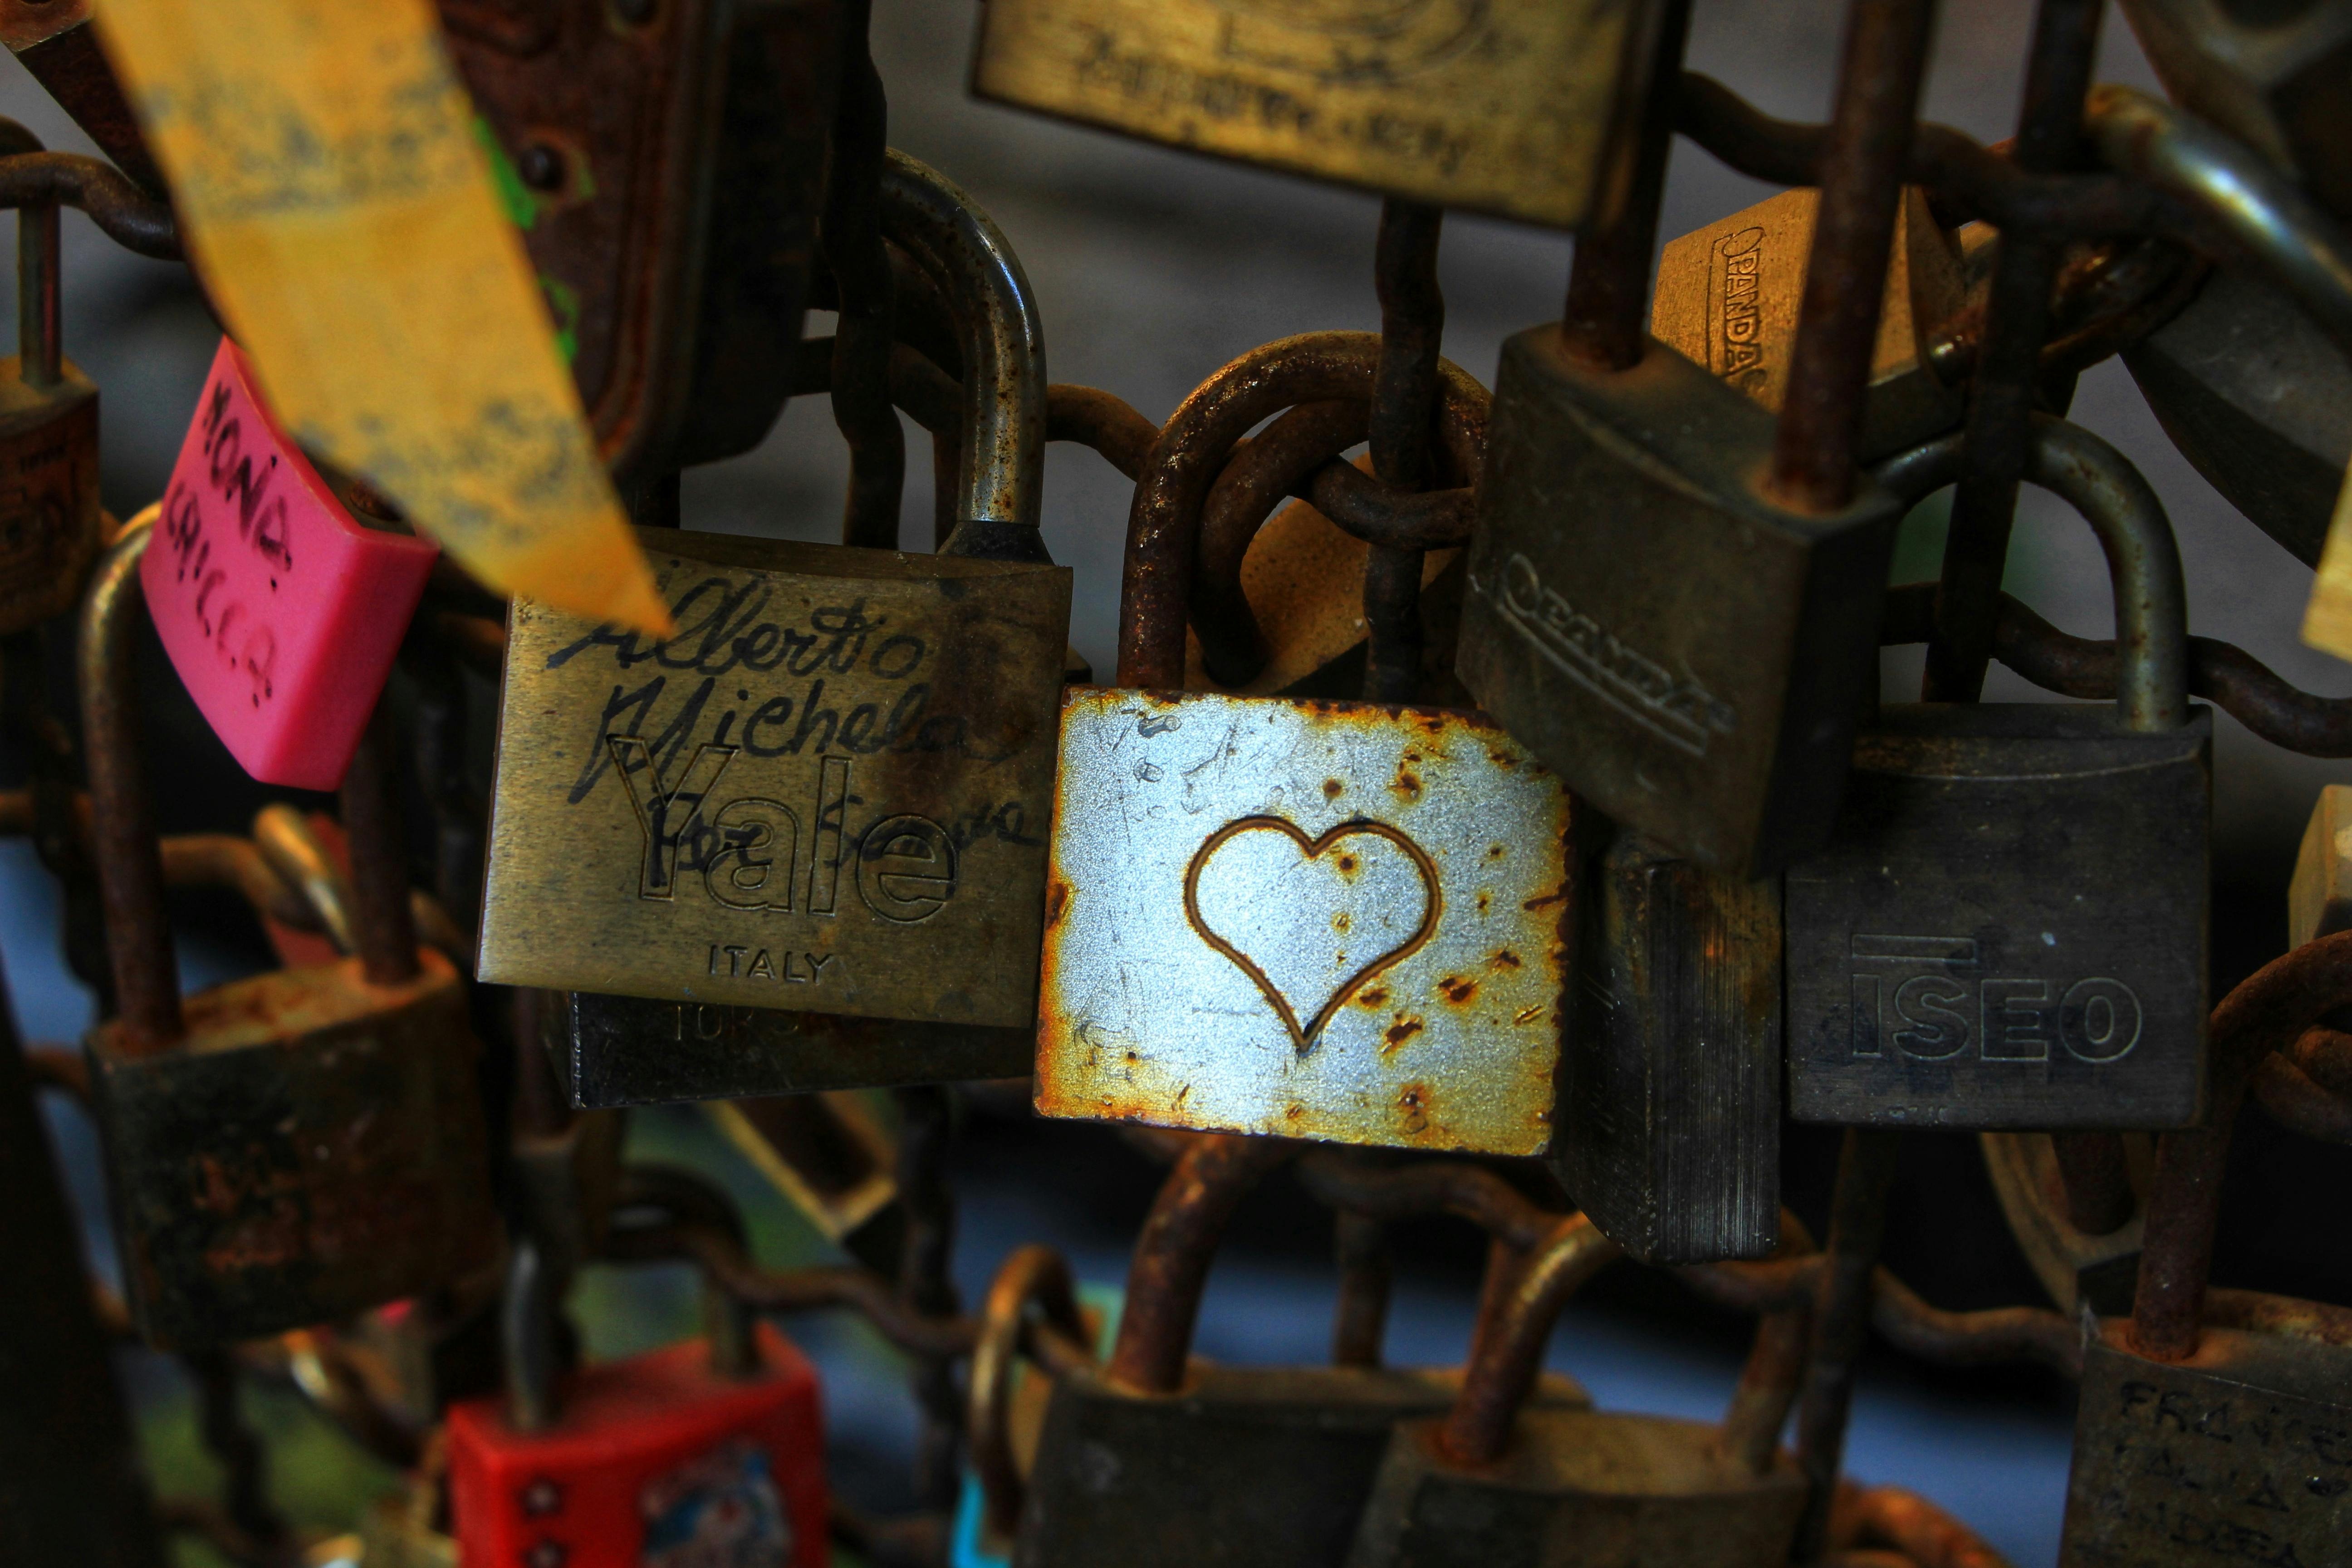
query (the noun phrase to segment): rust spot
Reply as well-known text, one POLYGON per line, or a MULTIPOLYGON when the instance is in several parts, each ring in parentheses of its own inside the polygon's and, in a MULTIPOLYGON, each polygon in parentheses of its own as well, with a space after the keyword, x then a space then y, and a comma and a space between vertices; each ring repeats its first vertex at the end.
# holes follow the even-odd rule
POLYGON ((1534 912, 1557 905, 1564 905, 1568 899, 1568 892, 1563 889, 1526 900, 1522 906, 1525 910, 1534 912))
POLYGON ((1388 999, 1389 994, 1385 988, 1375 987, 1365 990, 1359 994, 1357 1001, 1368 1009, 1376 1010, 1383 1006, 1388 999))
POLYGON ((1492 900, 1491 889, 1481 889, 1476 896, 1476 905, 1479 914, 1484 915, 1489 912, 1492 900))
POLYGON ((1518 765, 1517 758, 1509 752, 1500 749, 1490 748, 1489 753, 1491 762, 1499 768, 1513 769, 1518 765))
POLYGON ((1514 1017, 1513 1022, 1515 1026, 1523 1026, 1536 1021, 1545 1014, 1546 1009, 1541 1004, 1522 1008, 1514 1017))
POLYGON ((1491 965, 1497 969, 1517 969, 1523 966, 1521 959, 1508 948, 1496 950, 1490 962, 1491 965))
POLYGON ((1438 987, 1447 1001, 1457 1005, 1467 1003, 1476 993, 1478 982, 1455 975, 1448 975, 1439 980, 1438 987))
POLYGON ((1343 791, 1344 787, 1341 782, 1335 778, 1328 778, 1323 782, 1322 790, 1327 799, 1336 799, 1343 791))
POLYGON ((1433 1097, 1426 1083, 1416 1081, 1402 1086, 1398 1096, 1400 1118, 1405 1131, 1411 1133, 1420 1133, 1427 1129, 1433 1097))
POLYGON ((1307 1109, 1303 1103, 1294 1101, 1287 1109, 1286 1113, 1286 1119, 1294 1121, 1300 1120, 1305 1116, 1307 1109))
POLYGON ((1487 853, 1489 858, 1500 858, 1507 854, 1507 847, 1503 844, 1498 842, 1491 845, 1487 853))
POLYGON ((1056 926, 1066 910, 1072 891, 1070 885, 1061 878, 1055 878, 1049 885, 1045 908, 1045 925, 1049 930, 1056 926))
POLYGON ((1337 859, 1337 868, 1345 879, 1352 881, 1356 879, 1360 868, 1360 863, 1354 855, 1343 853, 1337 859))
POLYGON ((1392 791, 1409 802, 1418 800, 1422 794, 1423 787, 1419 776, 1402 767, 1391 787, 1392 791))
POLYGON ((1394 1049, 1402 1046, 1414 1035, 1424 1030, 1424 1020, 1410 1015, 1399 1014, 1395 1023, 1384 1033, 1388 1049, 1394 1049))
POLYGON ((1344 935, 1350 930, 1352 921, 1349 913, 1340 910, 1332 917, 1332 924, 1334 931, 1344 935))

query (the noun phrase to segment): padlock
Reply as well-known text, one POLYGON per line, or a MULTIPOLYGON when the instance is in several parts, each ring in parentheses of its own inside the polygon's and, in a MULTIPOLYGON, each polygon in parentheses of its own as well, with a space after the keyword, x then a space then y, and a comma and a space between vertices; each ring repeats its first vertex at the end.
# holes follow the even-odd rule
POLYGON ((906 1216, 897 1183, 898 1145, 857 1092, 835 1090, 808 1094, 707 1100, 703 1109, 728 1141, 824 1240, 887 1277, 898 1273, 903 1255, 906 1216))
POLYGON ((2287 298, 2263 279, 2232 270, 2216 271, 2181 314, 2124 353, 2124 362, 2173 445, 2226 500, 2305 565, 2316 566, 2347 465, 2352 465, 2352 367, 2342 350, 2287 298))
POLYGON ((806 296, 839 70, 841 9, 833 0, 683 0, 612 5, 603 0, 439 0, 451 57, 477 107, 503 194, 534 266, 602 451, 625 492, 638 491, 685 466, 746 452, 764 437, 786 401, 806 296))
MULTIPOLYGON (((341 1317, 456 1279, 488 1258, 497 1242, 474 1042, 460 979, 440 955, 417 948, 397 885, 397 826, 352 824, 367 865, 389 871, 362 887, 361 955, 329 966, 267 973, 179 997, 142 763, 131 656, 139 607, 139 567, 152 531, 133 531, 103 557, 83 606, 79 682, 98 851, 121 1015, 93 1029, 85 1045, 127 1290, 140 1330, 156 1344, 198 1348, 341 1317)), ((365 751, 346 791, 346 810, 381 799, 383 781, 365 751)))
POLYGON ((143 592, 157 635, 196 706, 239 764, 260 782, 314 790, 337 788, 376 702, 439 551, 432 542, 348 510, 268 411, 248 362, 232 342, 222 339, 175 464, 142 572, 143 592))
POLYGON ((545 1266, 526 1239, 509 1268, 509 1397, 460 1402, 447 1419, 451 1530, 466 1563, 561 1564, 564 1568, 693 1568, 717 1562, 739 1568, 823 1568, 830 1558, 818 1386, 814 1368, 772 1325, 754 1321, 714 1286, 706 1287, 711 1336, 634 1357, 589 1364, 558 1376, 553 1352, 559 1294, 535 1275, 545 1266))
POLYGON ((640 531, 680 630, 660 642, 520 601, 510 617, 478 973, 487 981, 694 1004, 637 1010, 652 1026, 576 1038, 572 1076, 600 1103, 898 1082, 929 1075, 943 1059, 772 1021, 730 1037, 728 1009, 772 1009, 991 1029, 957 1060, 1000 1076, 1026 1069, 1025 1030, 1034 1021, 1056 699, 1066 645, 1071 574, 1049 563, 1037 531, 1045 384, 1042 339, 1017 260, 988 218, 932 171, 894 153, 883 187, 885 227, 948 296, 964 339, 966 443, 955 532, 938 556, 656 530, 640 531), (667 1065, 691 1035, 719 1078, 680 1083, 667 1065), (764 1050, 796 1036, 820 1049, 764 1050))
MULTIPOLYGON (((1560 1568, 1603 1562, 1630 1568, 1779 1568, 1787 1562, 1807 1493, 1803 1475, 1773 1439, 1796 1384, 1790 1374, 1760 1419, 1741 1408, 1754 1380, 1744 1377, 1732 1408, 1748 1441, 1731 1440, 1729 1427, 1661 1416, 1538 1405, 1525 1402, 1561 1305, 1593 1266, 1595 1233, 1580 1215, 1561 1223, 1515 1273, 1492 1321, 1483 1326, 1459 1394, 1447 1413, 1396 1424, 1347 1559, 1348 1568, 1464 1568, 1499 1563, 1560 1568)), ((1788 1346, 1768 1320, 1750 1366, 1788 1346)))
MULTIPOLYGON (((2098 533, 2113 584, 2121 667, 2116 707, 2044 703, 1889 706, 1859 742, 1835 843, 1787 873, 1786 920, 1790 1110, 1798 1121, 1979 1129, 2164 1129, 2198 1119, 2204 1072, 2209 895, 2211 716, 2187 702, 2185 602, 2179 553, 2159 500, 2130 463, 2097 437, 2044 416, 2034 416, 2025 477, 2068 500, 2098 533)), ((1948 437, 1881 469, 1893 488, 1921 497, 1958 473, 1958 441, 1948 437)))
POLYGON ((2352 1531, 2352 1346, 2345 1334, 2346 1310, 2248 1291, 2206 1290, 2231 1134, 2252 1068, 2326 1012, 2352 1001, 2352 936, 2339 932, 2293 951, 2245 981, 2213 1013, 2211 1110, 2202 1125, 2159 1138, 2134 1316, 2103 1321, 2085 1349, 2059 1568, 2094 1568, 2122 1563, 2156 1568, 2226 1560, 2277 1565, 2342 1563, 2352 1531))
MULTIPOLYGON (((1114 1352, 1099 1375, 1071 1368, 1055 1381, 1012 1554, 1016 1568, 1085 1568, 1096 1564, 1146 1568, 1217 1562, 1235 1568, 1337 1567, 1344 1556, 1393 1423, 1442 1412, 1454 1396, 1460 1374, 1376 1367, 1225 1367, 1187 1360, 1193 1321, 1218 1232, 1248 1186, 1288 1154, 1276 1141, 1205 1137, 1192 1144, 1170 1173, 1137 1241, 1114 1352)), ((1535 1403, 1545 1409, 1590 1405, 1581 1389, 1564 1379, 1546 1379, 1535 1403)), ((1584 1226, 1586 1267, 1614 1255, 1613 1247, 1584 1226)))
MULTIPOLYGON (((1661 253, 1649 327, 1653 337, 1775 414, 1783 403, 1820 193, 1811 187, 1789 190, 1668 243, 1661 253)), ((1958 425, 1965 413, 1966 386, 1946 383, 1936 363, 1934 330, 1961 310, 1969 291, 1958 241, 1937 224, 1923 189, 1906 185, 1898 216, 1871 370, 1858 458, 1866 462, 1901 451, 1958 425)))
POLYGON ((105 154, 148 195, 166 197, 166 184, 155 164, 120 83, 99 44, 88 0, 17 0, 0 14, 0 41, 105 154))
POLYGON ((2290 885, 2288 909, 2290 947, 2299 947, 2314 940, 2352 927, 2352 785, 2330 784, 2324 787, 2305 827, 2290 885))
POLYGON ((1565 227, 1609 212, 1624 200, 1632 137, 1663 6, 1647 0, 1502 0, 1389 8, 1368 5, 1233 6, 1212 0, 994 0, 983 13, 971 83, 981 97, 1160 142, 1403 196, 1565 227))
POLYGON ((1475 713, 1333 701, 1075 687, 1065 699, 1036 1050, 1034 1105, 1042 1114, 1379 1144, 1528 1155, 1550 1151, 1560 1121, 1559 1030, 1576 919, 1568 792, 1508 736, 1475 713))
POLYGON ((2336 0, 2289 0, 2284 4, 2247 4, 2242 0, 2121 0, 2120 7, 2169 96, 2187 110, 2226 131, 2298 179, 2325 205, 2352 218, 2352 8, 2336 0))
POLYGON ((1502 351, 1470 554, 1456 670, 1470 693, 1584 803, 1706 868, 1742 878, 1767 875, 1826 841, 1849 761, 1854 727, 1875 674, 1878 624, 1899 503, 1854 470, 1885 268, 1902 202, 1899 164, 1916 100, 1918 40, 1906 26, 1855 37, 1869 48, 1848 51, 1833 141, 1868 153, 1832 162, 1809 259, 1790 384, 1778 420, 1734 385, 1641 330, 1682 41, 1674 32, 1643 129, 1636 191, 1619 223, 1580 237, 1563 321, 1514 335, 1502 351))
POLYGON ((1560 1121, 1551 1164, 1568 1194, 1603 1232, 1644 1263, 1696 1262, 1769 1255, 1778 1237, 1781 1052, 1780 900, 1778 882, 1720 877, 1667 854, 1633 832, 1622 832, 1587 859, 1570 1019, 1562 1039, 1560 1121))
POLYGON ((20 353, 0 363, 0 635, 26 630, 74 606, 98 552, 102 527, 99 484, 99 393, 96 385, 62 354, 58 208, 52 204, 18 208, 18 336, 20 353))

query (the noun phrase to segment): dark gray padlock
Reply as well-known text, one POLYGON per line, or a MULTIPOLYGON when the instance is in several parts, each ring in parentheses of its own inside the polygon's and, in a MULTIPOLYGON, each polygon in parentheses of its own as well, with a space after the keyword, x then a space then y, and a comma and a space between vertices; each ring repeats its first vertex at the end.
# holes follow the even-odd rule
MULTIPOLYGON (((2168 1128, 2193 1122, 2202 1107, 2208 945, 2211 716, 2187 702, 2185 602, 2178 550, 2160 504, 2137 470, 2099 437, 2046 416, 2036 419, 2026 477, 2073 502, 2100 537, 2114 584, 2120 665, 2117 704, 1924 704, 1887 708, 1861 737, 1832 847, 1787 873, 1786 925, 1790 1112, 1798 1121, 1990 1130, 2168 1128)), ((1949 437, 1882 468, 1883 483, 1922 496, 1958 474, 1958 441, 1949 437)))

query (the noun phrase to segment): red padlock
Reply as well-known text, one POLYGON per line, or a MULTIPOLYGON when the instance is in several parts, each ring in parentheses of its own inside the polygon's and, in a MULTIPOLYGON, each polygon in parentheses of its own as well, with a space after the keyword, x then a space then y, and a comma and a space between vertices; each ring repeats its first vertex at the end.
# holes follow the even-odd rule
MULTIPOLYGON (((645 1355, 583 1367, 562 1381, 559 1406, 545 1345, 509 1345, 509 1369, 510 1394, 455 1404, 447 1416, 451 1521, 466 1568, 824 1568, 830 1559, 818 1389, 814 1369, 780 1332, 733 1312, 729 1331, 645 1355)), ((534 1298, 538 1266, 527 1243, 519 1247, 509 1291, 518 1300, 534 1298)))

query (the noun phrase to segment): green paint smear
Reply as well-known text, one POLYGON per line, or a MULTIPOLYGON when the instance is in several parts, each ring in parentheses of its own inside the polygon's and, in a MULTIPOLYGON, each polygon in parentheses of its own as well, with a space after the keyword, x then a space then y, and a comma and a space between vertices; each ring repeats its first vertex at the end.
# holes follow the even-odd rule
POLYGON ((527 186, 485 119, 477 114, 471 121, 472 132, 490 163, 493 184, 507 216, 517 227, 527 233, 534 228, 540 211, 540 203, 527 186))
POLYGON ((575 289, 547 274, 541 273, 537 276, 555 320, 557 343, 567 364, 575 363, 578 352, 578 329, 581 314, 580 296, 575 289))

